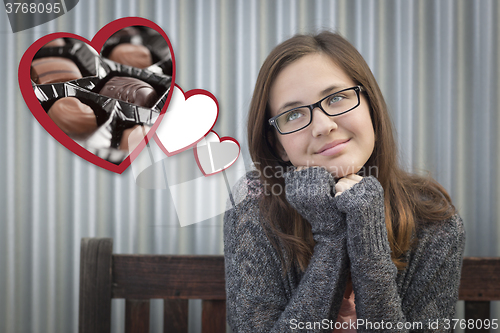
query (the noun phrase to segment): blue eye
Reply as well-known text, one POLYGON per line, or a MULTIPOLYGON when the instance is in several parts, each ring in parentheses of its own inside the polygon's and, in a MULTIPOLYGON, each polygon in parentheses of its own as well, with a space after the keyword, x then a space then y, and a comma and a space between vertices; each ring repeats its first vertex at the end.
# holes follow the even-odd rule
POLYGON ((334 95, 329 98, 328 98, 327 102, 329 106, 333 104, 337 103, 343 100, 346 97, 339 95, 334 95))
POLYGON ((291 121, 296 119, 302 116, 302 114, 298 112, 290 112, 287 117, 287 121, 291 121))
POLYGON ((286 114, 286 121, 288 122, 296 120, 305 116, 306 116, 306 112, 308 112, 308 110, 304 110, 300 109, 301 110, 295 110, 290 112, 286 114))

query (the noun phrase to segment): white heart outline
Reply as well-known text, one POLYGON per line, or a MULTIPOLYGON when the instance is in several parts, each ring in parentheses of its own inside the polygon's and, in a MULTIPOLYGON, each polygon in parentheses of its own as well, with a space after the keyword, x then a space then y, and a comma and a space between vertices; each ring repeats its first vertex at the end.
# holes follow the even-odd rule
MULTIPOLYGON (((163 117, 168 119, 161 119, 160 126, 158 126, 153 138, 162 151, 169 157, 191 148, 208 135, 217 121, 219 113, 219 105, 215 96, 208 91, 201 89, 194 89, 184 93, 181 87, 175 84, 171 100, 167 110, 163 117), (180 100, 173 100, 176 95, 176 89, 178 93, 182 93, 184 97, 183 103, 186 103, 190 98, 194 97, 207 96, 215 103, 216 111, 214 118, 212 114, 213 122, 211 118, 208 123, 201 122, 197 124, 199 133, 204 133, 201 135, 196 135, 195 139, 191 139, 190 142, 180 148, 170 152, 163 143, 164 142, 168 143, 171 140, 177 139, 184 133, 191 133, 187 131, 195 129, 189 118, 186 117, 185 104, 179 105, 174 103, 179 103, 180 100), (171 130, 177 131, 185 129, 182 133, 176 132, 171 136, 168 134, 163 134, 163 132, 168 132, 171 130), (185 117, 181 120, 185 122, 189 121, 189 124, 178 122, 179 118, 172 122, 171 118, 178 117, 185 117), (169 135, 167 139, 166 135, 169 135)), ((188 112, 194 112, 199 110, 188 110, 188 112)), ((209 109, 211 106, 203 109, 209 109)))
MULTIPOLYGON (((197 153, 198 144, 201 143, 201 139, 193 149, 193 153, 197 164, 200 170, 206 178, 207 177, 219 173, 227 169, 235 163, 239 156, 241 152, 241 148, 239 142, 235 139, 231 137, 228 136, 220 138, 218 134, 214 131, 212 130, 203 138, 207 138, 209 135, 214 134, 217 138, 219 143, 221 143, 225 141, 231 141, 235 143, 238 147, 238 153, 234 159, 229 165, 222 169, 212 173, 206 173, 201 164, 198 157, 198 151, 197 153)), ((212 141, 215 142, 217 141, 212 141)))

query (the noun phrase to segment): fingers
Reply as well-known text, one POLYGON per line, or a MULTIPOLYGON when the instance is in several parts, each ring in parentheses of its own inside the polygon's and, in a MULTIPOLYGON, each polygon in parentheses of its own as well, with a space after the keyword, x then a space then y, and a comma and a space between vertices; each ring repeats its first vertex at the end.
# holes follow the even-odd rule
POLYGON ((350 174, 338 180, 338 181, 335 186, 335 190, 336 192, 335 196, 339 195, 353 186, 358 183, 364 178, 360 176, 355 174, 350 174))
MULTIPOLYGON (((335 196, 339 195, 350 188, 357 183, 359 183, 363 178, 363 177, 356 174, 349 174, 339 179, 335 185, 335 196)), ((319 167, 317 166, 297 166, 295 171, 300 171, 309 168, 319 167)))
POLYGON ((347 175, 343 178, 347 178, 353 180, 357 182, 360 182, 363 178, 363 177, 356 174, 351 174, 347 175))
POLYGON ((336 184, 335 186, 336 194, 337 195, 348 189, 358 182, 355 181, 347 178, 341 178, 336 184))
MULTIPOLYGON (((335 185, 335 196, 338 196, 352 187, 363 179, 364 178, 359 175, 355 174, 349 174, 339 179, 337 183, 335 185)), ((296 167, 296 171, 300 171, 308 168, 312 168, 310 166, 298 165, 300 166, 296 167)), ((311 166, 315 168, 317 166, 311 166)))

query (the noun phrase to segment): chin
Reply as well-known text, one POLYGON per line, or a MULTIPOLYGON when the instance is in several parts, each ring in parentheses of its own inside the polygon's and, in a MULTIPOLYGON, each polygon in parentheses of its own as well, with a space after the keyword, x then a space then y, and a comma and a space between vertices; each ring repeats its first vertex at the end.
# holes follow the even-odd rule
POLYGON ((364 166, 358 166, 355 164, 343 164, 337 165, 339 164, 335 165, 331 165, 327 167, 327 169, 332 175, 335 179, 338 179, 346 176, 350 174, 355 174, 359 172, 362 168, 364 166))
POLYGON ((313 167, 323 167, 336 179, 344 177, 350 174, 356 174, 364 167, 364 163, 358 163, 352 160, 346 156, 349 161, 343 161, 342 155, 334 160, 326 161, 314 161, 313 159, 299 160, 291 160, 290 162, 296 167, 300 166, 313 167))

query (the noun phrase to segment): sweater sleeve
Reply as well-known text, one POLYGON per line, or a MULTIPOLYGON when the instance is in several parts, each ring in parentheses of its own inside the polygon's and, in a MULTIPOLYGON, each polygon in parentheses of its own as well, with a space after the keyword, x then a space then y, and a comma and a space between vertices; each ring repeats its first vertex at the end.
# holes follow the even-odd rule
POLYGON ((450 320, 453 316, 458 293, 464 244, 464 232, 461 218, 457 214, 448 221, 436 222, 423 229, 418 236, 418 244, 410 258, 407 269, 406 280, 400 293, 396 282, 397 269, 392 260, 385 223, 384 200, 384 192, 377 179, 371 176, 365 178, 338 197, 337 206, 339 210, 346 213, 347 233, 347 245, 354 290, 357 318, 363 321, 363 325, 357 325, 358 332, 366 332, 370 331, 405 332, 417 331, 422 332, 446 331, 446 320, 450 320))
MULTIPOLYGON (((287 283, 281 262, 275 249, 269 241, 261 224, 257 197, 250 194, 236 207, 226 212, 224 230, 227 306, 228 322, 234 332, 289 332, 295 328, 305 332, 323 332, 326 326, 318 325, 310 329, 301 329, 300 323, 323 323, 336 318, 342 300, 347 278, 348 267, 345 222, 341 213, 333 214, 327 219, 310 221, 316 243, 310 262, 294 292, 287 283)), ((324 204, 331 207, 332 200, 329 174, 317 173, 311 177, 304 177, 304 172, 287 176, 286 182, 289 192, 295 188, 300 190, 293 193, 287 192, 287 196, 297 205, 315 198, 324 204), (304 186, 319 191, 306 193, 304 186)), ((312 211, 301 207, 300 213, 309 213, 312 211)))

